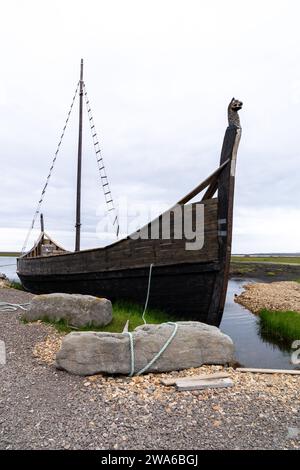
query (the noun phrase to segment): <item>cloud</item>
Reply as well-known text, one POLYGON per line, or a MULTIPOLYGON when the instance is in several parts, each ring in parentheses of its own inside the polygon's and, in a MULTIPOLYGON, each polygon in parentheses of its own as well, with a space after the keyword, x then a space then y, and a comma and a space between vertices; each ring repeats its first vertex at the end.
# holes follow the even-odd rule
MULTIPOLYGON (((133 202, 173 204, 217 167, 226 124, 226 110, 229 99, 234 95, 244 101, 244 108, 241 114, 243 134, 239 152, 235 198, 234 250, 247 252, 268 251, 268 246, 277 247, 278 251, 299 251, 299 236, 294 223, 299 216, 300 187, 299 182, 299 105, 300 59, 298 22, 300 7, 298 1, 239 2, 235 0, 203 2, 195 1, 100 1, 88 0, 83 4, 77 0, 44 4, 35 0, 24 2, 13 0, 2 6, 1 43, 5 45, 2 52, 3 69, 0 80, 1 141, 0 164, 0 248, 19 249, 31 220, 53 157, 78 78, 80 56, 85 57, 85 78, 113 195, 117 198, 127 197, 133 202), (277 230, 262 234, 258 230, 261 225, 272 227, 277 213, 282 217, 280 237, 277 230), (243 224, 247 231, 239 231, 243 224)), ((78 109, 76 104, 43 205, 46 227, 51 234, 57 234, 71 248, 74 235, 78 109)), ((85 115, 82 202, 84 247, 96 244, 97 210, 104 203, 85 115)))

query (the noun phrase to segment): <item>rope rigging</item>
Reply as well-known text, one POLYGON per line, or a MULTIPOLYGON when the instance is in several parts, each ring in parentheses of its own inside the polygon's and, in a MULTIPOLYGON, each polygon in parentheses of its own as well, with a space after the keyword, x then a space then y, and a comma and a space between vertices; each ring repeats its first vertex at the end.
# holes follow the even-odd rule
POLYGON ((72 111, 76 96, 78 92, 79 84, 81 82, 78 82, 76 88, 71 104, 60 138, 56 151, 54 155, 50 169, 43 188, 41 194, 40 198, 38 202, 36 210, 33 217, 32 222, 30 226, 22 248, 22 254, 25 252, 28 240, 33 229, 42 204, 45 193, 54 168, 54 167, 60 148, 65 132, 72 111))
MULTIPOLYGON (((108 213, 113 216, 112 222, 117 238, 119 233, 119 222, 117 213, 112 196, 101 150, 95 127, 93 116, 92 114, 89 100, 84 82, 83 83, 83 89, 87 110, 89 123, 95 151, 96 159, 100 177, 101 184, 102 186, 108 213)), ((27 244, 31 233, 35 225, 36 220, 39 214, 46 190, 48 186, 65 133, 73 107, 80 85, 80 80, 77 84, 76 89, 71 104, 59 141, 56 151, 54 155, 50 169, 44 185, 30 226, 27 233, 21 252, 24 254, 26 250, 27 244)))
POLYGON ((85 84, 83 84, 83 88, 86 105, 92 138, 100 177, 100 179, 108 211, 109 214, 113 215, 113 226, 116 232, 117 238, 119 234, 119 224, 117 212, 115 207, 110 188, 109 182, 107 176, 103 158, 96 130, 92 113, 89 99, 87 93, 85 84))

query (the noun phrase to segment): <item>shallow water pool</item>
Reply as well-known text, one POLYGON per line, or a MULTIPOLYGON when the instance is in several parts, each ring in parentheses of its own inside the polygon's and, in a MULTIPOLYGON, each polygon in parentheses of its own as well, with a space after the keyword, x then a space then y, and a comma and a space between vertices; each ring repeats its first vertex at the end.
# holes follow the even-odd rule
POLYGON ((229 335, 235 343, 236 351, 236 359, 242 366, 249 367, 263 368, 286 369, 300 369, 299 364, 298 366, 291 364, 291 354, 294 350, 284 350, 282 345, 277 343, 272 339, 261 335, 259 324, 259 318, 242 306, 234 301, 234 294, 240 294, 243 290, 243 285, 253 282, 260 282, 253 279, 231 279, 228 284, 228 288, 225 309, 220 328, 225 333, 229 335))

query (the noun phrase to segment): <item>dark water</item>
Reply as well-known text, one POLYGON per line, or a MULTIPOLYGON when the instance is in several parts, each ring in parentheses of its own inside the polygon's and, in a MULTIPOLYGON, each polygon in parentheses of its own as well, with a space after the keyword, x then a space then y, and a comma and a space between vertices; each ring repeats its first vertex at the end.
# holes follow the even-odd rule
MULTIPOLYGON (((252 279, 231 279, 229 282, 225 309, 222 321, 220 327, 222 331, 230 336, 234 342, 236 350, 236 358, 243 366, 250 367, 288 369, 298 368, 290 362, 290 359, 292 351, 284 350, 281 345, 275 343, 272 339, 263 337, 260 333, 259 322, 258 317, 254 315, 242 306, 234 302, 234 294, 239 294, 243 290, 242 286, 247 283, 256 281, 252 279)), ((4 273, 11 279, 18 280, 16 273, 16 258, 10 257, 0 257, 0 272, 4 273)))
POLYGON ((291 363, 291 354, 294 350, 285 350, 283 346, 275 342, 271 338, 263 337, 260 331, 259 322, 259 318, 240 305, 234 302, 234 294, 240 294, 243 289, 242 285, 252 282, 257 282, 252 279, 231 279, 229 282, 225 309, 220 328, 225 333, 231 337, 235 345, 236 351, 236 358, 243 366, 248 367, 284 369, 296 369, 300 367, 291 363))

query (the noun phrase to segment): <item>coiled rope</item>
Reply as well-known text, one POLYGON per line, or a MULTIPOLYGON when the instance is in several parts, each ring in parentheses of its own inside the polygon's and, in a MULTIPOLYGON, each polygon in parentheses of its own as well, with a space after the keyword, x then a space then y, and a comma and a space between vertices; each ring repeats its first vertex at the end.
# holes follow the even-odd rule
POLYGON ((29 303, 17 304, 5 302, 0 302, 0 311, 3 312, 10 312, 15 311, 19 309, 26 311, 28 306, 31 304, 29 303))

